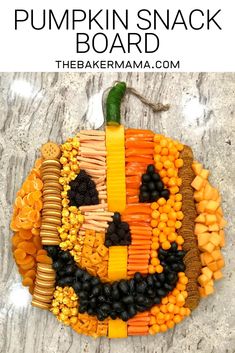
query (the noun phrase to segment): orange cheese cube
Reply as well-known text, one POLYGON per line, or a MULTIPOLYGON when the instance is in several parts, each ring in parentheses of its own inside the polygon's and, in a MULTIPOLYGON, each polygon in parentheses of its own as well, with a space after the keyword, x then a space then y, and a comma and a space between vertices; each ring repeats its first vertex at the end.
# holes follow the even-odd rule
POLYGON ((220 250, 214 250, 211 254, 214 260, 216 261, 221 259, 222 257, 222 255, 220 250))
POLYGON ((219 193, 217 189, 213 188, 213 196, 210 198, 215 201, 218 199, 219 195, 219 193))
POLYGON ((198 191, 198 190, 202 189, 204 183, 204 179, 201 176, 197 175, 194 179, 192 183, 191 184, 191 185, 194 189, 198 191))
POLYGON ((217 262, 217 268, 220 269, 224 267, 225 263, 223 258, 222 257, 221 259, 217 260, 216 264, 217 262))
POLYGON ((223 218, 221 218, 219 225, 222 230, 227 224, 226 220, 223 218))
POLYGON ((207 205, 209 201, 203 200, 201 201, 196 205, 196 209, 198 213, 198 214, 203 213, 206 209, 207 205))
POLYGON ((205 212, 212 214, 215 213, 219 206, 219 203, 218 202, 213 200, 209 200, 207 203, 206 207, 205 208, 205 212))
POLYGON ((215 214, 207 214, 205 218, 206 218, 206 225, 210 225, 215 223, 217 222, 217 218, 215 214))
POLYGON ((203 198, 206 200, 211 200, 213 198, 214 194, 214 190, 212 186, 211 186, 209 182, 207 182, 204 189, 203 194, 203 198))
POLYGON ((204 169, 203 168, 200 174, 200 175, 202 178, 207 180, 209 175, 209 170, 204 169))
POLYGON ((196 223, 194 230, 195 235, 197 235, 202 233, 206 233, 208 229, 207 226, 204 225, 199 223, 196 223))
POLYGON ((208 285, 206 285, 204 289, 205 289, 205 295, 207 296, 213 293, 214 292, 214 288, 212 286, 208 285))
POLYGON ((197 235, 198 243, 198 244, 201 248, 202 246, 207 244, 209 241, 210 237, 210 233, 206 232, 205 233, 201 233, 197 235))
POLYGON ((196 223, 205 223, 206 221, 206 216, 203 214, 199 214, 195 220, 196 223))
POLYGON ((219 234, 215 232, 212 232, 210 236, 210 242, 216 246, 218 246, 220 243, 221 238, 219 234))
POLYGON ((195 162, 192 164, 192 168, 195 174, 198 175, 200 174, 203 168, 202 164, 198 163, 199 162, 195 162))
POLYGON ((220 229, 218 223, 213 223, 215 224, 212 224, 208 226, 208 230, 212 232, 218 232, 220 229))
POLYGON ((208 279, 211 279, 213 275, 213 272, 207 267, 203 267, 201 271, 202 271, 203 274, 207 276, 208 279))
MULTIPOLYGON (((201 253, 200 256, 200 258, 202 266, 206 266, 206 264, 204 258, 204 253, 201 253)), ((213 258, 212 257, 212 259, 213 259, 213 258)))
POLYGON ((212 253, 215 247, 215 245, 210 242, 206 243, 208 244, 203 245, 202 249, 207 252, 210 253, 212 253))
POLYGON ((203 274, 201 274, 198 278, 198 283, 203 287, 205 287, 206 283, 207 284, 209 280, 207 276, 203 274))
POLYGON ((217 211, 216 209, 216 214, 220 214, 218 215, 223 216, 223 212, 221 207, 218 207, 217 211))
POLYGON ((220 241, 220 245, 219 243, 220 247, 226 246, 225 245, 225 234, 223 230, 220 230, 219 233, 221 240, 220 241))
POLYGON ((217 272, 216 270, 213 274, 213 278, 216 280, 218 280, 222 278, 223 276, 222 272, 219 270, 217 272))
POLYGON ((213 287, 214 286, 214 282, 213 279, 210 279, 207 284, 208 285, 213 287))
POLYGON ((203 200, 203 191, 201 190, 197 191, 195 191, 194 194, 194 198, 196 202, 199 202, 203 200))
POLYGON ((207 296, 205 294, 205 289, 204 288, 199 286, 198 288, 200 296, 203 297, 207 296))
POLYGON ((209 268, 208 264, 211 264, 209 263, 213 262, 213 258, 210 253, 206 252, 202 254, 205 265, 207 265, 209 268))
POLYGON ((217 262, 215 261, 208 263, 207 265, 210 270, 214 272, 218 270, 217 262))

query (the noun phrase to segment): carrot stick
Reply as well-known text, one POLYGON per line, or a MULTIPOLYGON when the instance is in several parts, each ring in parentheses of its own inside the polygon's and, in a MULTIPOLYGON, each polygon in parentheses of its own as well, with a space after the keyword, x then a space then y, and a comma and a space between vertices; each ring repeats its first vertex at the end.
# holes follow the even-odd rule
POLYGON ((149 231, 131 230, 131 235, 134 236, 143 236, 143 237, 147 236, 151 237, 152 236, 152 232, 149 231))
POLYGON ((152 233, 152 228, 149 226, 145 227, 147 226, 131 226, 131 228, 130 226, 131 230, 136 231, 151 231, 152 233))
POLYGON ((143 226, 148 227, 150 222, 139 222, 135 220, 136 221, 129 221, 129 226, 138 226, 136 227, 140 226, 143 226))
POLYGON ((143 325, 147 326, 145 325, 150 321, 150 317, 148 316, 144 316, 146 317, 134 317, 128 320, 128 325, 133 326, 131 325, 135 326, 133 325, 138 326, 138 325, 141 326, 145 326, 143 325))
POLYGON ((138 271, 137 270, 137 269, 140 270, 146 270, 148 267, 148 265, 144 265, 140 264, 130 265, 128 263, 128 270, 138 271))
POLYGON ((145 253, 149 254, 149 253, 148 251, 147 253, 145 249, 141 250, 142 249, 138 250, 132 250, 128 249, 128 255, 131 256, 138 255, 136 256, 143 254, 147 254, 145 253))
POLYGON ((139 192, 138 188, 133 189, 131 188, 127 188, 126 191, 126 195, 129 196, 135 196, 139 194, 139 192))
POLYGON ((140 326, 129 326, 128 329, 128 334, 131 333, 129 334, 134 333, 138 333, 142 334, 143 333, 148 332, 149 329, 147 325, 146 327, 140 326))
POLYGON ((129 128, 125 130, 125 134, 147 134, 153 136, 154 136, 154 134, 151 130, 143 129, 142 129, 129 128))
POLYGON ((151 240, 152 236, 151 235, 147 235, 139 234, 141 235, 137 234, 131 234, 132 240, 140 240, 144 241, 151 240))
MULTIPOLYGON (((143 321, 145 322, 138 321, 134 322, 136 321, 132 321, 129 326, 130 327, 142 327, 143 329, 149 326, 148 325, 148 324, 150 320, 146 321, 148 322, 143 321)), ((128 323, 129 325, 129 322, 128 323)))
POLYGON ((126 208, 124 212, 125 214, 138 213, 145 213, 149 214, 152 213, 152 209, 150 208, 150 204, 148 203, 136 203, 138 204, 128 205, 126 208))
POLYGON ((136 259, 149 259, 149 255, 147 254, 148 255, 142 254, 138 254, 140 255, 134 255, 128 256, 128 262, 131 261, 135 260, 136 259))
MULTIPOLYGON (((127 149, 125 154, 126 156, 126 157, 138 155, 153 155, 154 151, 153 149, 145 148, 134 148, 132 149, 127 149)), ((141 145, 139 146, 141 147, 141 145)))
POLYGON ((153 163, 153 159, 149 158, 141 157, 134 156, 130 157, 126 157, 126 162, 141 162, 146 163, 146 165, 148 164, 152 164, 153 163))
POLYGON ((133 221, 137 221, 150 222, 151 221, 151 217, 144 214, 134 214, 126 215, 124 214, 122 218, 123 218, 123 221, 128 222, 133 221))
POLYGON ((154 142, 144 141, 137 140, 135 141, 129 141, 125 143, 125 144, 126 149, 139 148, 137 147, 146 148, 154 148, 154 142))
POLYGON ((139 201, 139 197, 135 195, 136 196, 127 196, 127 201, 126 199, 127 203, 128 204, 135 203, 139 201))

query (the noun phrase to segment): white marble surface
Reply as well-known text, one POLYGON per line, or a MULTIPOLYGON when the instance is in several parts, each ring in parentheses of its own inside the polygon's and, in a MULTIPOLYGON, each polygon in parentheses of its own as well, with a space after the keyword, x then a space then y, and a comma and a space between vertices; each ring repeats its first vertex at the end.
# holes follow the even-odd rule
POLYGON ((231 353, 235 352, 235 246, 234 221, 235 167, 234 151, 235 123, 235 73, 218 74, 193 74, 189 73, 149 74, 77 74, 9 73, 0 75, 0 231, 0 269, 0 353, 62 353, 67 352, 104 353, 182 353, 231 353), (40 145, 50 138, 59 142, 76 132, 81 128, 99 127, 102 123, 101 107, 97 105, 102 91, 111 85, 113 81, 122 79, 152 100, 172 104, 168 113, 155 114, 134 97, 128 95, 123 102, 122 113, 124 123, 129 126, 150 128, 180 140, 192 146, 197 159, 212 171, 211 179, 216 187, 220 189, 223 199, 223 206, 228 225, 226 232, 227 243, 223 252, 226 258, 226 266, 224 270, 224 279, 216 283, 216 294, 203 300, 191 317, 166 334, 159 334, 153 337, 137 337, 124 340, 93 339, 80 336, 67 327, 60 325, 52 315, 29 306, 30 297, 22 286, 11 253, 9 223, 12 205, 17 191, 32 165, 40 145))

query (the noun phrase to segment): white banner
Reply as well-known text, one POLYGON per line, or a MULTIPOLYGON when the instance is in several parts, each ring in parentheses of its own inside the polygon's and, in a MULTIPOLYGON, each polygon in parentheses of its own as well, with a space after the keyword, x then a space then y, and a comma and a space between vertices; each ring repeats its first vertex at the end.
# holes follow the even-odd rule
POLYGON ((107 0, 78 2, 77 0, 62 1, 42 0, 38 1, 26 0, 1 1, 0 10, 0 34, 1 42, 0 71, 152 71, 179 71, 183 72, 208 71, 235 71, 235 54, 234 46, 235 24, 234 18, 235 8, 235 1, 204 0, 190 1, 186 0, 170 1, 128 1, 120 0, 115 3, 107 0))

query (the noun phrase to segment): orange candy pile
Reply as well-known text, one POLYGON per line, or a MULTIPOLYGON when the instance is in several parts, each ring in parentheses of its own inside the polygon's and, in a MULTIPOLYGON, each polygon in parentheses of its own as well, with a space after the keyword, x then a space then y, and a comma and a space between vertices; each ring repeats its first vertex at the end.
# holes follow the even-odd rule
POLYGON ((42 192, 41 192, 43 185, 40 175, 41 160, 37 160, 34 167, 23 184, 21 189, 17 192, 17 196, 15 201, 13 215, 11 223, 11 228, 14 232, 12 239, 13 253, 20 273, 23 277, 23 281, 22 284, 29 287, 30 293, 33 293, 34 283, 36 272, 36 261, 45 260, 40 262, 51 261, 47 254, 46 250, 43 251, 39 234, 40 230, 40 220, 41 216, 40 212, 42 208, 42 192))

